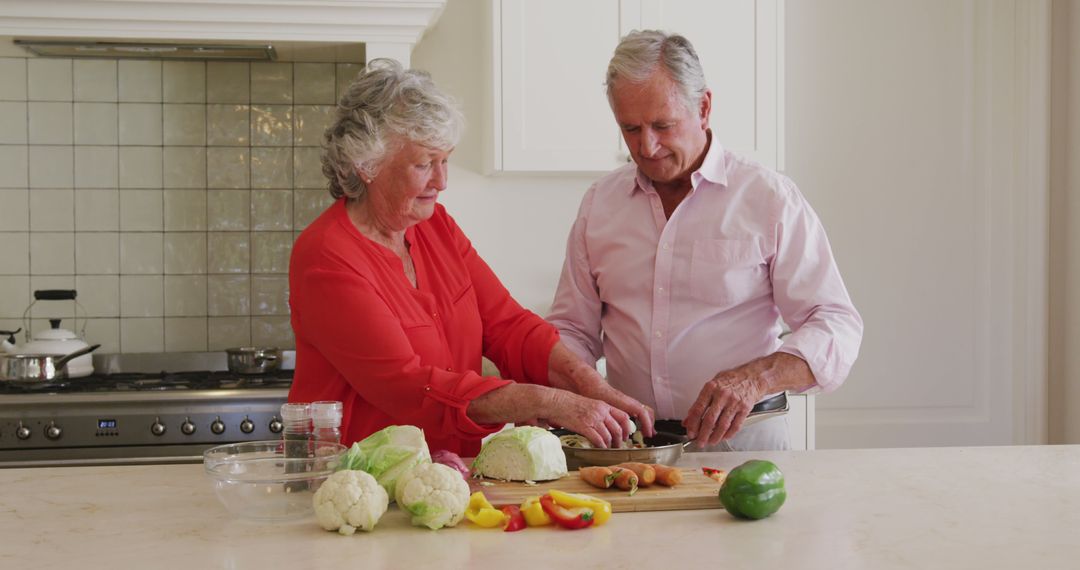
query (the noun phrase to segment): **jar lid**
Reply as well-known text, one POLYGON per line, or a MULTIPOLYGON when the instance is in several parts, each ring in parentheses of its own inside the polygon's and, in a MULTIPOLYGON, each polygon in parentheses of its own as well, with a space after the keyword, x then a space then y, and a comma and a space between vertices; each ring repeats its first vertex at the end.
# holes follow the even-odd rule
POLYGON ((282 405, 281 410, 281 415, 284 421, 299 421, 311 419, 311 408, 310 404, 304 403, 287 403, 282 405))
POLYGON ((311 404, 311 408, 312 418, 315 423, 322 425, 340 425, 343 411, 343 404, 339 401, 318 401, 311 404))

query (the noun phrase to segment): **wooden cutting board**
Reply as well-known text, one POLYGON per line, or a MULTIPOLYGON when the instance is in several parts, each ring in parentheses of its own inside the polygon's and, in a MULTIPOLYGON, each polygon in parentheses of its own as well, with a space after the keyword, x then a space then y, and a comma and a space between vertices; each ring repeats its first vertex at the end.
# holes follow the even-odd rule
POLYGON ((656 485, 641 488, 631 497, 628 491, 613 489, 601 489, 591 486, 580 479, 577 471, 570 471, 567 476, 555 481, 539 482, 534 486, 519 482, 507 482, 483 479, 493 485, 481 485, 479 480, 470 480, 471 491, 481 491, 493 505, 519 504, 527 497, 541 495, 549 489, 555 489, 567 492, 587 494, 611 502, 613 512, 683 510, 723 508, 717 496, 721 484, 704 475, 700 469, 687 469, 683 468, 683 483, 675 487, 667 487, 656 485))

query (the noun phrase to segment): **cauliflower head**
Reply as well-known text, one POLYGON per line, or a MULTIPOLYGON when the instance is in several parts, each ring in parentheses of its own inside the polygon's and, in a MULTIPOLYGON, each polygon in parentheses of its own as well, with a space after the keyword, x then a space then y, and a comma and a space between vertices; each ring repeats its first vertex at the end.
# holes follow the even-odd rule
POLYGON ((336 530, 343 535, 352 535, 357 528, 370 532, 388 508, 389 497, 386 491, 373 476, 366 472, 355 470, 342 470, 334 473, 319 487, 313 498, 315 513, 319 524, 325 529, 331 531, 336 530))
POLYGON ((434 530, 447 526, 452 527, 462 520, 470 499, 469 486, 458 471, 445 465, 436 463, 419 463, 401 475, 397 481, 395 492, 398 505, 411 514, 411 523, 416 526, 425 526, 434 530))

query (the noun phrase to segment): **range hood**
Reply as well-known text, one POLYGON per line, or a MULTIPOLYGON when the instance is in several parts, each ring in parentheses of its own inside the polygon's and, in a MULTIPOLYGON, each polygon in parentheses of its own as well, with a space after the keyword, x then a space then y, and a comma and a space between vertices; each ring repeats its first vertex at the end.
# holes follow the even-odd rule
POLYGON ((15 44, 38 56, 74 58, 146 58, 189 60, 219 60, 272 61, 276 59, 276 51, 272 45, 185 44, 173 43, 129 42, 112 42, 85 40, 74 41, 14 39, 15 44))

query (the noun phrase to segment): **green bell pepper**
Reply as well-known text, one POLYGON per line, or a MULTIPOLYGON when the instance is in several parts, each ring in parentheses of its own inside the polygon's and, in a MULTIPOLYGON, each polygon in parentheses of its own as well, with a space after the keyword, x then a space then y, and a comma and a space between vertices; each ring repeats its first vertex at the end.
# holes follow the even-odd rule
POLYGON ((750 460, 730 471, 720 489, 719 498, 726 510, 738 518, 761 519, 772 515, 782 506, 786 499, 783 474, 774 463, 764 460, 750 460))

